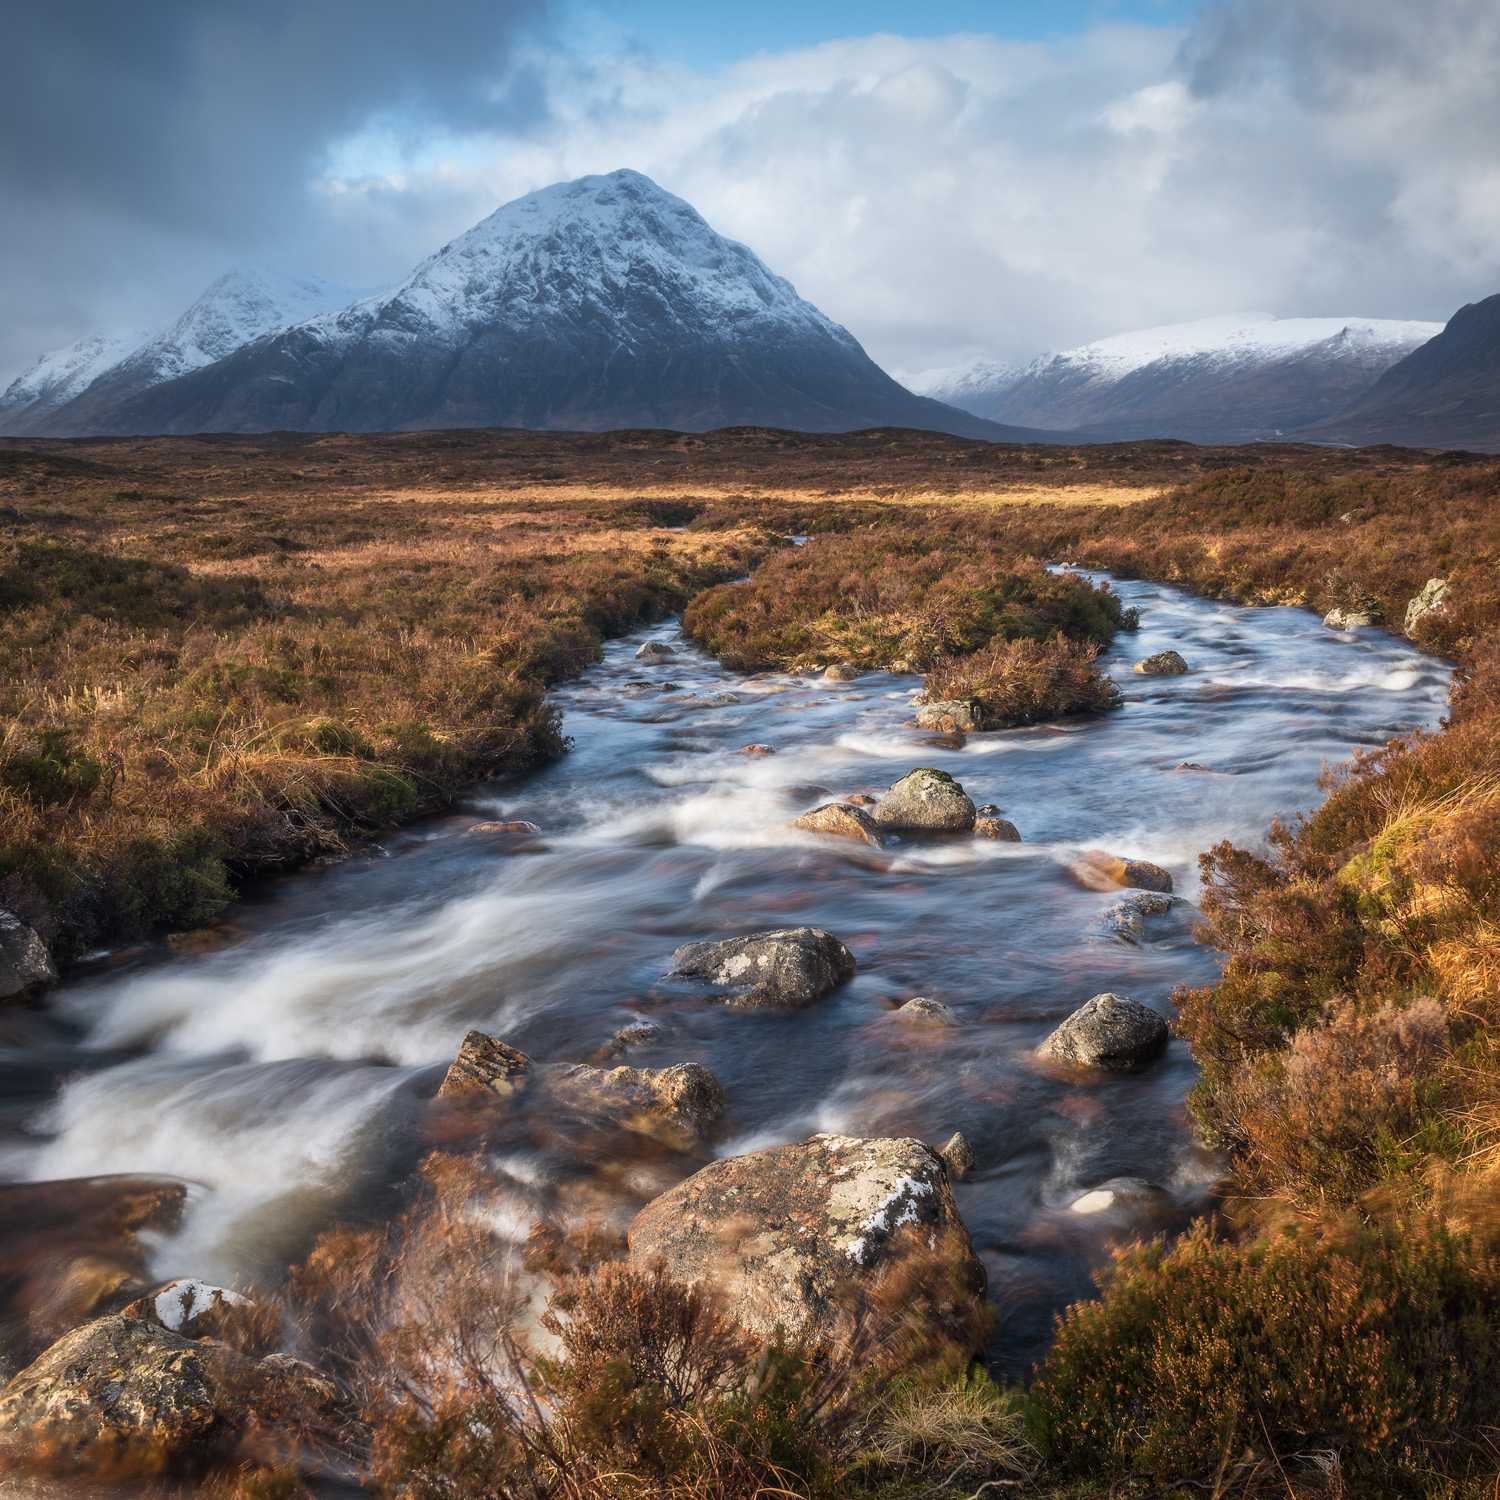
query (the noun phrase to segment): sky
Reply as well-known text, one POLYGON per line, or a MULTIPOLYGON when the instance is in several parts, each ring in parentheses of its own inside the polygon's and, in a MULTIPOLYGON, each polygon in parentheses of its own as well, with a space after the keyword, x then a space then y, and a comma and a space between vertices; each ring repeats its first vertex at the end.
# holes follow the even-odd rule
POLYGON ((267 259, 361 287, 390 281, 503 202, 554 181, 632 166, 688 200, 720 231, 747 244, 895 372, 913 373, 983 355, 1013 362, 1128 330, 1229 312, 1444 319, 1463 303, 1500 291, 1500 6, 1489 0, 777 0, 732 7, 685 0, 134 0, 15 0, 7 9, 8 83, 0 97, 0 384, 42 354, 99 327, 165 324, 229 266, 267 259))

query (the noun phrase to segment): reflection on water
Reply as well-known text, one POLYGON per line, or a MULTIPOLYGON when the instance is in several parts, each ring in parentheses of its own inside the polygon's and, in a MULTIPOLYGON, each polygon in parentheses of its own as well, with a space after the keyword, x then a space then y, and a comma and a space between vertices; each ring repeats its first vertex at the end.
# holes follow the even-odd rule
MULTIPOLYGON (((1212 981, 1215 955, 1191 942, 1190 921, 1157 918, 1139 948, 1090 938, 1089 925, 1116 898, 1081 889, 1066 872, 1075 851, 1092 846, 1166 865, 1191 899, 1198 851, 1224 837, 1254 844, 1272 817, 1312 805, 1320 766, 1438 715, 1447 689, 1446 666, 1379 632, 1337 635, 1303 610, 1230 608, 1147 585, 1118 586, 1143 622, 1110 656, 1128 704, 1105 719, 971 737, 947 749, 907 723, 916 679, 874 674, 847 684, 770 675, 736 679, 663 627, 608 646, 603 664, 557 694, 576 748, 561 764, 520 781, 477 791, 462 814, 407 829, 350 862, 281 879, 242 903, 220 948, 196 955, 135 954, 60 988, 34 1036, 12 1036, 0 1060, 14 1103, 0 1119, 6 1174, 30 1179, 116 1172, 177 1174, 195 1184, 182 1231, 155 1246, 155 1271, 224 1280, 272 1271, 336 1215, 388 1212, 425 1148, 424 1107, 468 1027, 484 1028, 544 1061, 588 1061, 619 1027, 645 1017, 660 1027, 628 1060, 645 1068, 697 1060, 720 1077, 731 1103, 719 1153, 734 1153, 819 1132, 914 1135, 937 1145, 958 1129, 973 1143, 980 1169, 956 1190, 1004 1315, 996 1352, 1007 1369, 1024 1369, 1060 1305, 1082 1293, 1109 1245, 1183 1221, 1216 1168, 1193 1141, 1182 1103, 1193 1073, 1181 1043, 1139 1076, 1091 1080, 1039 1064, 1031 1054, 1050 1028, 1094 993, 1112 989, 1168 1011, 1175 987, 1212 981), (678 943, 806 922, 837 933, 860 961, 856 979, 817 1006, 795 1013, 726 1011, 664 977, 678 943), (1020 828, 1026 844, 893 842, 886 854, 795 833, 788 820, 822 800, 883 787, 917 764, 941 766, 1020 828), (960 1027, 916 1027, 891 1012, 917 994, 951 1005, 960 1027), (475 819, 529 819, 545 831, 531 845, 466 833, 475 819), (1129 662, 1172 647, 1194 668, 1180 678, 1134 678, 1129 662), (1073 1209, 1080 1196, 1116 1178, 1141 1179, 1166 1191, 1100 1193, 1073 1209), (672 641, 678 654, 650 667, 633 658, 644 638, 672 641), (774 746, 773 757, 735 754, 747 742, 774 746)), ((634 1138, 569 1136, 521 1114, 490 1147, 515 1190, 494 1221, 520 1237, 536 1213, 605 1211, 620 1221, 695 1165, 634 1138)))

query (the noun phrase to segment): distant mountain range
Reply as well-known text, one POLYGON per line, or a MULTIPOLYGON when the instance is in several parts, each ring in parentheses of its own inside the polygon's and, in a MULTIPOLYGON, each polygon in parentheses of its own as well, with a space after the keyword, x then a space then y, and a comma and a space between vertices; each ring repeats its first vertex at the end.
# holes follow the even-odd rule
POLYGON ((1267 313, 1229 315, 1112 337, 1035 360, 1024 371, 985 359, 952 369, 929 371, 909 382, 913 390, 1000 422, 1068 431, 1085 440, 1108 441, 1150 437, 1176 437, 1199 443, 1233 443, 1280 437, 1340 412, 1366 393, 1386 371, 1441 332, 1441 324, 1371 319, 1276 319, 1267 313))
POLYGON ((58 435, 267 431, 272 429, 378 431, 491 426, 578 431, 642 427, 700 430, 754 424, 825 432, 896 425, 1001 441, 1038 439, 909 392, 873 363, 852 335, 802 298, 745 247, 716 234, 692 207, 632 170, 551 186, 510 203, 433 255, 390 291, 287 319, 284 299, 260 321, 224 319, 225 340, 211 348, 181 321, 61 401, 12 410, 9 430, 58 435))

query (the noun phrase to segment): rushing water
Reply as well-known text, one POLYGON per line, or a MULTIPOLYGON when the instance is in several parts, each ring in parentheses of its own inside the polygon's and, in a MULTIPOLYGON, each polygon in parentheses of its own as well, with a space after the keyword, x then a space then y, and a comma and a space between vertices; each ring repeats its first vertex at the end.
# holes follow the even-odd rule
MULTIPOLYGON (((1332 633, 1305 611, 1227 607, 1144 584, 1120 584, 1143 623, 1109 657, 1127 705, 1102 719, 973 736, 949 749, 907 723, 917 679, 875 673, 851 683, 729 674, 664 626, 606 646, 603 663, 557 693, 575 749, 557 766, 473 793, 464 814, 423 822, 349 861, 280 879, 242 901, 216 948, 193 954, 153 949, 102 962, 57 990, 27 1045, 0 1056, 12 1088, 0 1167, 13 1180, 121 1172, 175 1174, 194 1184, 181 1231, 155 1245, 153 1270, 225 1281, 273 1272, 336 1216, 388 1213, 424 1149, 423 1112, 467 1028, 481 1027, 544 1061, 589 1061, 621 1026, 645 1018, 660 1029, 627 1060, 645 1068, 697 1060, 722 1080, 730 1103, 720 1155, 828 1132, 970 1139, 980 1167, 956 1192, 1004 1317, 996 1352, 1003 1369, 1026 1369, 1060 1305, 1088 1292, 1090 1271, 1115 1243, 1185 1221, 1218 1165, 1194 1142, 1182 1102, 1194 1074, 1182 1043, 1139 1075, 1090 1079, 1037 1062, 1034 1047, 1091 994, 1113 989, 1168 1012, 1174 988, 1213 980, 1216 956, 1191 940, 1191 912, 1157 920, 1142 947, 1090 939, 1089 924, 1118 897, 1084 890, 1067 872, 1077 851, 1093 847, 1166 865, 1191 901, 1198 851, 1225 837, 1255 845, 1272 817, 1312 806, 1321 764, 1436 717, 1446 697, 1447 667, 1383 632, 1332 633), (730 1010, 665 977, 679 943, 801 923, 835 932, 858 957, 855 980, 811 1009, 785 1013, 730 1010), (789 819, 833 796, 878 790, 922 763, 942 767, 1018 826, 1026 843, 893 841, 887 853, 796 833, 789 819), (476 817, 533 820, 546 834, 532 849, 466 833, 476 817), (914 1025, 892 1010, 918 994, 946 1002, 962 1019, 956 1029, 914 1025), (1180 678, 1134 678, 1129 662, 1174 647, 1194 669, 1180 678), (1101 1197, 1079 1198, 1115 1178, 1142 1179, 1161 1191, 1101 1197), (646 638, 671 641, 678 656, 644 668, 633 655, 646 638), (752 741, 775 747, 769 758, 734 753, 752 741)), ((605 1213, 620 1222, 695 1164, 632 1139, 547 1135, 528 1125, 491 1148, 512 1189, 494 1220, 520 1238, 538 1213, 605 1213)))

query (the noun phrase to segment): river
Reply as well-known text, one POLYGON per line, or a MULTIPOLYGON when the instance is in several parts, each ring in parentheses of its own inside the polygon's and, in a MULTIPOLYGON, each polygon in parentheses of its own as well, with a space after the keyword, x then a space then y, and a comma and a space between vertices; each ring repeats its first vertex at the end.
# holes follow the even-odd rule
MULTIPOLYGON (((1213 981, 1217 956, 1192 940, 1190 906, 1157 920, 1139 947, 1101 939, 1089 927, 1118 897, 1083 889, 1068 872, 1076 852, 1092 847, 1165 865, 1189 902, 1197 895, 1196 854, 1222 838, 1259 845, 1271 818, 1315 805, 1320 767, 1442 713, 1450 666, 1381 631, 1333 632, 1304 610, 1234 608, 1143 583, 1115 585, 1143 622, 1108 654, 1126 705, 1102 718, 969 737, 961 747, 938 745, 908 722, 918 679, 873 673, 848 683, 727 672, 664 625, 606 645, 602 663, 555 693, 575 748, 560 763, 520 779, 477 787, 459 811, 393 833, 343 863, 311 868, 250 890, 200 952, 154 946, 93 960, 52 993, 34 1027, 0 1054, 1 1076, 29 1080, 0 1114, 0 1174, 13 1181, 118 1173, 175 1175, 192 1184, 181 1230, 152 1241, 152 1272, 228 1283, 272 1275, 334 1219, 390 1213, 428 1143, 418 1127, 465 1030, 477 1026, 545 1061, 589 1061, 620 1027, 646 1020, 658 1029, 627 1057, 637 1067, 699 1061, 724 1084, 730 1107, 715 1153, 732 1154, 821 1132, 969 1139, 979 1166, 955 1191, 1003 1316, 993 1353, 998 1371, 1024 1374, 1062 1305, 1084 1294, 1112 1245, 1187 1221, 1220 1167, 1194 1140, 1183 1101, 1195 1073, 1182 1043, 1137 1075, 1094 1079, 1038 1063, 1033 1050, 1061 1019, 1098 991, 1124 993, 1168 1013, 1174 988, 1213 981), (679 943, 806 923, 834 932, 858 958, 856 978, 814 1007, 789 1013, 725 1009, 666 976, 679 943), (922 764, 940 767, 1018 826, 1025 843, 893 841, 886 853, 794 832, 789 819, 833 797, 878 790, 922 764), (476 819, 527 819, 545 832, 530 845, 468 833, 476 819), (957 1027, 913 1026, 893 1009, 919 995, 957 1011, 957 1027), (1132 660, 1178 649, 1193 669, 1177 679, 1132 676, 1132 660), (677 655, 646 667, 634 655, 645 639, 668 641, 677 655), (1152 1184, 1152 1190, 1083 1196, 1120 1177, 1152 1184), (748 742, 773 746, 774 756, 736 754, 748 742)), ((491 1145, 507 1189, 492 1221, 519 1239, 540 1213, 600 1213, 620 1223, 695 1163, 636 1139, 532 1132, 491 1145)))

